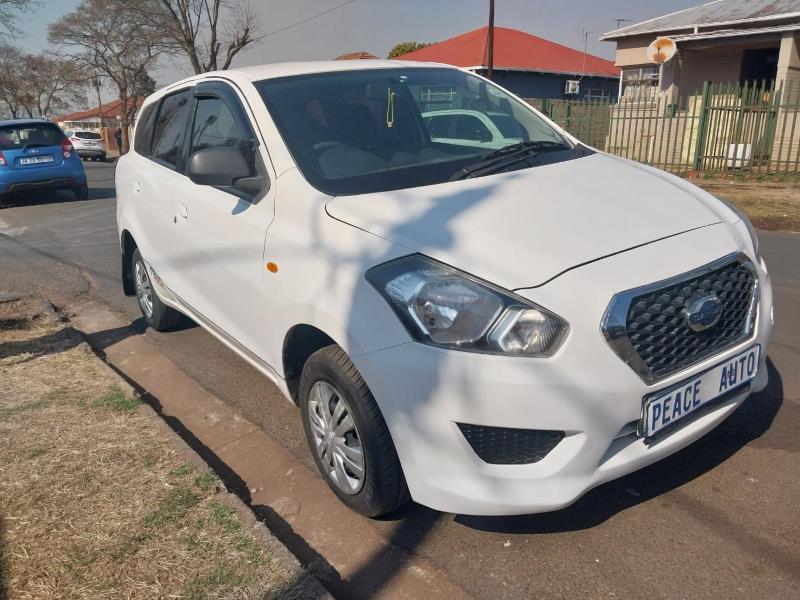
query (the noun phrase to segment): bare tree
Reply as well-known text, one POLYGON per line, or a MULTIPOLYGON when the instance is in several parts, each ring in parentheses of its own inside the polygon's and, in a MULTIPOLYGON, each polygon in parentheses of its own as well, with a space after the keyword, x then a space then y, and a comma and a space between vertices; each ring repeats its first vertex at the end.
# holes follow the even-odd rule
POLYGON ((86 103, 86 90, 88 83, 86 76, 70 61, 63 58, 42 53, 38 55, 29 55, 24 57, 22 67, 25 73, 23 80, 22 106, 29 117, 50 117, 53 110, 62 110, 71 105, 86 103))
POLYGON ((31 0, 0 0, 0 37, 15 35, 18 31, 16 25, 16 20, 20 11, 30 8, 33 3, 31 0))
POLYGON ((122 151, 127 151, 129 147, 129 127, 137 109, 135 95, 138 81, 155 62, 160 52, 164 50, 165 42, 163 27, 144 16, 143 4, 153 0, 83 0, 76 9, 50 26, 49 39, 67 53, 75 67, 90 77, 96 73, 111 83, 116 89, 121 104, 120 125, 122 132, 122 151))
POLYGON ((0 45, 0 99, 6 107, 12 118, 19 118, 22 110, 23 100, 23 95, 22 84, 24 80, 22 71, 23 55, 18 49, 5 45, 0 45))
POLYGON ((140 5, 150 20, 166 28, 166 34, 174 48, 185 54, 196 74, 229 68, 235 56, 242 50, 260 39, 259 27, 256 14, 251 5, 245 0, 152 0, 140 5))

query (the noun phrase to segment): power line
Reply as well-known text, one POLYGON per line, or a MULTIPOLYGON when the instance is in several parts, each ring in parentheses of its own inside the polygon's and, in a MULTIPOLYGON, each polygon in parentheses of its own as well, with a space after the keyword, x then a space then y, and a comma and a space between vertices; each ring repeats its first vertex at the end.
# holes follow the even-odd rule
POLYGON ((296 27, 306 23, 319 17, 323 16, 352 3, 358 0, 347 0, 347 1, 322 12, 313 15, 305 19, 281 28, 267 33, 263 36, 263 40, 267 38, 296 27))

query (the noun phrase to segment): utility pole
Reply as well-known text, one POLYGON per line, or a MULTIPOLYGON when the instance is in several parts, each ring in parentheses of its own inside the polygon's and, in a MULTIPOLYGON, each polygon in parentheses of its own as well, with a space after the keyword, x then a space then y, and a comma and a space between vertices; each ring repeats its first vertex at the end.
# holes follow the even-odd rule
POLYGON ((494 45, 494 0, 489 0, 489 21, 487 45, 487 78, 491 81, 493 78, 493 69, 494 59, 493 55, 494 45))
POLYGON ((99 76, 95 75, 92 79, 92 85, 95 89, 97 94, 98 104, 98 110, 99 128, 101 135, 103 130, 102 117, 102 104, 100 92, 101 85, 99 76))
POLYGON ((630 22, 630 19, 624 18, 617 18, 615 19, 616 23, 616 29, 619 29, 622 22, 630 22))

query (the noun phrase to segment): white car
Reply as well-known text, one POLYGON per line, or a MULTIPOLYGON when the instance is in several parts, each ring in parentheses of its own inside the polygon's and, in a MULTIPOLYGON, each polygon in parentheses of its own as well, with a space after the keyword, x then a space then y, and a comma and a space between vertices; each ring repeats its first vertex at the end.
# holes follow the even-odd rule
POLYGON ((524 131, 512 115, 500 112, 459 109, 444 109, 422 113, 423 120, 431 140, 435 142, 498 149, 512 143, 524 141, 524 131))
POLYGON ((107 147, 101 135, 97 132, 85 131, 75 131, 66 133, 79 156, 84 160, 89 159, 93 161, 98 160, 105 162, 107 157, 107 147))
POLYGON ((393 61, 335 61, 258 66, 196 76, 167 87, 145 100, 132 152, 122 157, 115 172, 124 292, 137 297, 147 323, 159 331, 175 325, 181 313, 196 321, 263 373, 298 407, 316 463, 332 490, 351 508, 374 517, 394 510, 409 499, 446 512, 495 515, 548 511, 565 507, 593 487, 667 457, 717 426, 749 396, 767 385, 766 353, 772 327, 772 289, 754 231, 745 215, 680 178, 587 148, 519 99, 477 75, 447 66, 393 61), (438 111, 445 87, 450 108, 506 114, 524 131, 524 140, 494 151, 431 140, 422 117, 436 93, 438 111))

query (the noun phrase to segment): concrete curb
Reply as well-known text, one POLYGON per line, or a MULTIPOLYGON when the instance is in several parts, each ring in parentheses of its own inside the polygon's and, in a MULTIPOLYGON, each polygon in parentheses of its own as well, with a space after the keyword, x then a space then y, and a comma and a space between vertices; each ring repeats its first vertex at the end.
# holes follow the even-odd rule
MULTIPOLYGON (((244 527, 251 529, 271 557, 290 573, 296 583, 301 583, 306 598, 317 600, 330 600, 334 598, 312 574, 303 568, 295 556, 280 542, 239 497, 228 491, 217 493, 215 499, 231 508, 235 511, 244 527)), ((145 417, 167 437, 184 461, 204 473, 216 475, 212 467, 169 426, 154 408, 143 399, 137 411, 145 417)), ((127 396, 142 399, 142 394, 120 373, 110 365, 106 361, 91 345, 86 337, 70 324, 65 330, 69 336, 75 340, 77 346, 96 357, 102 370, 118 385, 127 396)), ((43 303, 44 310, 59 320, 63 320, 50 303, 43 303)))
POLYGON ((90 301, 72 307, 72 321, 99 356, 140 393, 164 423, 207 464, 258 520, 266 525, 270 534, 296 558, 301 566, 334 594, 356 598, 411 600, 422 598, 456 600, 470 596, 437 565, 397 544, 393 538, 404 526, 405 521, 399 521, 393 534, 386 536, 370 521, 351 511, 339 500, 320 476, 230 405, 206 389, 148 339, 149 335, 133 328, 129 320, 100 302, 90 301))

